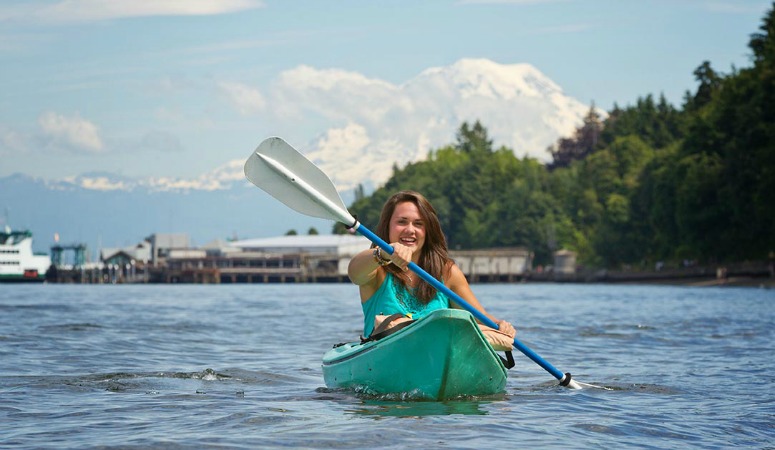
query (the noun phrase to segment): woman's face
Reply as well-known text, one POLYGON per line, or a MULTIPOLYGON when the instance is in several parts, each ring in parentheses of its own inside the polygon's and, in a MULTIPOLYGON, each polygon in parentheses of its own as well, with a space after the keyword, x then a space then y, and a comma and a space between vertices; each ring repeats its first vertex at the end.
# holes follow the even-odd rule
POLYGON ((389 242, 397 242, 413 249, 413 254, 418 255, 424 244, 426 230, 424 221, 417 206, 412 202, 407 201, 397 204, 390 219, 389 236, 389 242))

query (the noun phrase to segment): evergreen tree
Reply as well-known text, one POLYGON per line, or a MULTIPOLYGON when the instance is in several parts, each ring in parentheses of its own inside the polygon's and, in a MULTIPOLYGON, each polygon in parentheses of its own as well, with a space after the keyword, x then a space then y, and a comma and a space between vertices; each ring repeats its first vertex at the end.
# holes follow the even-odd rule
POLYGON ((488 138, 487 131, 478 119, 471 128, 466 121, 463 123, 457 134, 457 143, 456 148, 462 152, 467 153, 487 153, 492 152, 493 141, 488 138))
POLYGON ((722 77, 714 71, 708 61, 704 61, 694 72, 695 78, 699 84, 697 91, 691 100, 689 104, 684 106, 689 110, 696 110, 701 108, 711 102, 714 94, 721 85, 722 77))
POLYGON ((775 62, 775 1, 772 8, 763 19, 758 32, 752 34, 749 43, 749 47, 753 52, 754 61, 757 67, 769 62, 770 66, 775 62))
MULTIPOLYGON (((685 190, 686 195, 707 200, 702 208, 707 214, 698 217, 697 213, 686 208, 699 207, 697 202, 678 205, 678 218, 682 224, 691 223, 699 236, 685 236, 688 246, 700 246, 705 256, 725 260, 762 257, 775 247, 775 147, 775 72, 775 61, 771 49, 775 47, 774 8, 764 18, 760 33, 753 34, 749 46, 754 52, 754 66, 734 73, 714 82, 710 98, 692 117, 689 133, 680 151, 682 160, 689 166, 689 173, 702 172, 703 182, 685 190), (693 167, 702 164, 705 168, 693 167)), ((714 79, 704 70, 699 70, 704 79, 714 79)))
POLYGON ((573 161, 582 160, 588 155, 595 151, 603 126, 600 115, 595 108, 593 103, 584 119, 581 127, 577 128, 575 135, 571 138, 563 138, 559 139, 556 145, 548 148, 552 156, 553 160, 548 166, 550 170, 569 166, 573 161))

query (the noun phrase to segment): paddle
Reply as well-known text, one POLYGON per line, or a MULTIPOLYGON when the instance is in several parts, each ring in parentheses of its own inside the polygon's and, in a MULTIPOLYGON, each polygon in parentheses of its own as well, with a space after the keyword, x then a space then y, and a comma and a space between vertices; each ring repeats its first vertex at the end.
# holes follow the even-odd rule
MULTIPOLYGON (((281 138, 273 137, 263 141, 247 160, 244 167, 245 174, 248 180, 294 210, 306 215, 340 222, 360 233, 389 254, 394 253, 391 246, 360 223, 349 213, 331 180, 316 166, 281 138)), ((455 303, 472 314, 483 324, 496 329, 498 325, 420 267, 412 262, 408 267, 436 289, 444 293, 455 303)), ((563 373, 515 338, 513 345, 524 354, 559 380, 560 385, 575 389, 582 389, 581 384, 592 386, 572 380, 570 373, 563 373)))

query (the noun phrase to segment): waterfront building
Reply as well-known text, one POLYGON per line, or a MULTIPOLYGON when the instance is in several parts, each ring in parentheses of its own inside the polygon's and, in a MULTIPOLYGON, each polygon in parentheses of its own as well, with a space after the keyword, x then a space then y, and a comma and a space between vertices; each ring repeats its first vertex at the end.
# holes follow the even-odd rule
MULTIPOLYGON (((371 242, 359 235, 290 235, 280 237, 240 240, 231 242, 215 241, 200 249, 173 250, 167 254, 164 278, 161 282, 229 283, 339 282, 349 282, 347 267, 352 256, 369 247, 371 242)), ((530 272, 532 265, 532 253, 523 248, 501 248, 497 249, 454 251, 450 254, 471 282, 510 282, 522 280, 530 272)))
POLYGON ((177 250, 169 252, 166 259, 166 269, 163 282, 224 283, 347 282, 347 266, 351 257, 355 254, 369 247, 370 243, 365 237, 350 235, 292 235, 278 237, 241 240, 230 242, 215 241, 200 249, 177 250))
MULTIPOLYGON (((370 241, 359 235, 295 235, 231 241, 215 240, 200 247, 190 247, 187 234, 154 234, 138 245, 119 249, 102 249, 101 260, 107 267, 118 268, 119 274, 108 278, 114 282, 188 283, 266 283, 349 282, 347 270, 351 257, 370 246, 370 241)), ((471 282, 510 282, 522 280, 529 274, 532 264, 532 253, 522 248, 502 248, 498 249, 454 251, 449 253, 471 282)))

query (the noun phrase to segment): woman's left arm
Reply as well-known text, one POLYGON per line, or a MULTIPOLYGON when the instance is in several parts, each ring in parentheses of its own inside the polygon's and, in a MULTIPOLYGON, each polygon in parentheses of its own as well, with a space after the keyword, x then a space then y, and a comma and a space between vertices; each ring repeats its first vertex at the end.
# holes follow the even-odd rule
MULTIPOLYGON (((489 314, 484 308, 478 300, 471 289, 469 284, 464 275, 457 265, 453 263, 449 268, 447 275, 445 279, 447 287, 458 295, 469 304, 494 322, 499 325, 499 330, 513 337, 516 335, 516 331, 512 324, 504 320, 500 320, 489 314)), ((452 306, 458 309, 461 309, 459 305, 454 304, 454 300, 450 299, 453 304, 452 306)))

